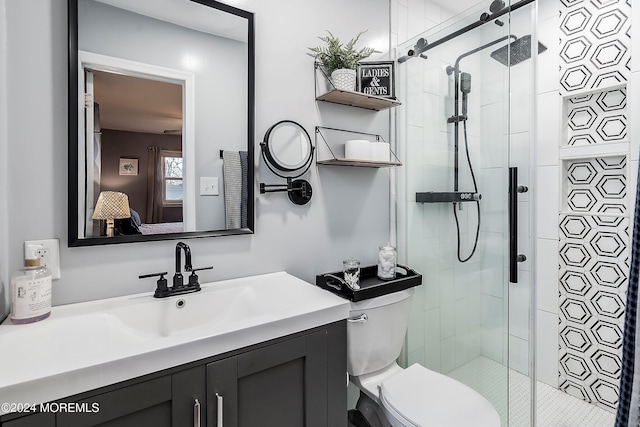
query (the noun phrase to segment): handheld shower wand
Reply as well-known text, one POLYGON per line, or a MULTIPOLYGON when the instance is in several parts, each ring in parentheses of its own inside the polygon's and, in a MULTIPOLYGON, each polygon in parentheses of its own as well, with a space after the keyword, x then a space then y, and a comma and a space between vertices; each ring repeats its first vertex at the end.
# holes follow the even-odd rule
POLYGON ((460 74, 460 90, 462 93, 462 116, 466 119, 468 108, 468 101, 467 96, 471 91, 471 75, 465 71, 460 74))

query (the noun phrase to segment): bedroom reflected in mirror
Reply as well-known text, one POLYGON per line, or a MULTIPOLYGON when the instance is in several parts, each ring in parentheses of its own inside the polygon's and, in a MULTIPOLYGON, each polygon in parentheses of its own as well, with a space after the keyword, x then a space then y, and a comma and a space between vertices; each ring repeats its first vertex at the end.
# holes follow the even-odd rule
POLYGON ((69 246, 80 246, 195 237, 248 234, 254 230, 253 192, 254 62, 253 14, 212 0, 69 0, 69 246), (99 212, 101 196, 123 194, 128 202, 128 215, 99 212))

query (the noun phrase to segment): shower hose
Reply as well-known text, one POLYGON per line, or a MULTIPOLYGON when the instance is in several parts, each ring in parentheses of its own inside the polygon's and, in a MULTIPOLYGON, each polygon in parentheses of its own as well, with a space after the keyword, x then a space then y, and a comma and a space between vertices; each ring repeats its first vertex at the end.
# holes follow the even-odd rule
MULTIPOLYGON (((466 257, 461 256, 461 237, 460 226, 457 211, 457 203, 453 203, 453 211, 456 225, 457 235, 457 257, 459 261, 463 263, 469 261, 473 256, 476 251, 478 243, 480 230, 481 219, 480 204, 479 200, 476 200, 477 216, 477 226, 475 236, 474 244, 470 254, 466 257)), ((472 164, 470 157, 466 121, 463 121, 463 127, 466 158, 468 163, 475 193, 478 193, 478 187, 472 164)))

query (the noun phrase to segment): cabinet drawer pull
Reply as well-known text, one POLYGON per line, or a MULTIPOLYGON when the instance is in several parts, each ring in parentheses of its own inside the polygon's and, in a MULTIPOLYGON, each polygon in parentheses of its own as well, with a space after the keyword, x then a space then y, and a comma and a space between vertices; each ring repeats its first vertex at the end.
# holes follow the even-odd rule
POLYGON ((195 399, 194 408, 194 427, 201 427, 201 413, 200 411, 201 407, 200 403, 198 399, 195 399))
POLYGON ((217 406, 217 427, 223 427, 223 397, 217 393, 216 392, 217 406))

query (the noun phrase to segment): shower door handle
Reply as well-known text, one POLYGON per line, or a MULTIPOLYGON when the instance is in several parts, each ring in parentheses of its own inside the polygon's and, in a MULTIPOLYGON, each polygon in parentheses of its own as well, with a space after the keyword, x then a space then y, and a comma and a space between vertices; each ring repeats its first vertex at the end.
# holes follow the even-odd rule
POLYGON ((518 254, 518 193, 523 193, 528 191, 527 186, 518 186, 518 167, 510 167, 509 170, 509 281, 512 283, 518 283, 518 263, 526 261, 526 256, 523 254, 518 254))

